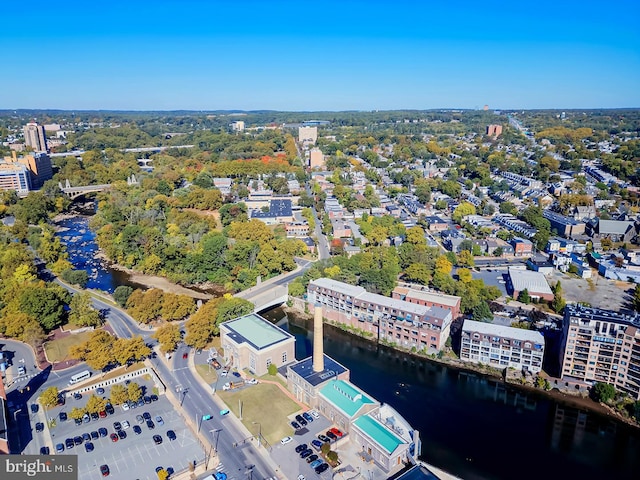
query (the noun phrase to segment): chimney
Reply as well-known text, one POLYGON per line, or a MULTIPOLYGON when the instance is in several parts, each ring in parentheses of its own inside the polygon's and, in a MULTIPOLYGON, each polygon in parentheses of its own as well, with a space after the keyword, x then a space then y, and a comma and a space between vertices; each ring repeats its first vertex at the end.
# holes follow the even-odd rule
POLYGON ((323 341, 323 328, 322 307, 317 304, 314 308, 314 333, 313 364, 313 371, 318 373, 324 370, 323 341))

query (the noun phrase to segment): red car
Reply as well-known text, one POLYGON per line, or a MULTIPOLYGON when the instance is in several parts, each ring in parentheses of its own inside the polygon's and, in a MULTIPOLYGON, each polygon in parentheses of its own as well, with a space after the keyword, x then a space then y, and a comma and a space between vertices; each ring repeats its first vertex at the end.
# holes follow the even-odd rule
POLYGON ((184 352, 186 353, 183 353, 182 357, 183 359, 187 359, 188 357, 188 353, 184 352))
POLYGON ((110 436, 111 441, 113 442, 117 442, 119 440, 119 436, 115 433, 112 433, 110 436))
POLYGON ((100 466, 100 471, 103 477, 109 476, 110 473, 109 468, 106 464, 100 466))
POLYGON ((343 436, 343 432, 342 432, 338 429, 334 427, 335 428, 331 428, 330 430, 336 437, 341 438, 343 436))

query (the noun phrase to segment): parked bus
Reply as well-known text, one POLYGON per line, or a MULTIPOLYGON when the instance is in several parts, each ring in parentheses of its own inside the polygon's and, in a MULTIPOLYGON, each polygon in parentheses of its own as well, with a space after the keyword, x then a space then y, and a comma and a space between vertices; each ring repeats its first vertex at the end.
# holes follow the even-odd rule
POLYGON ((87 379, 91 376, 91 372, 89 370, 85 370, 72 376, 69 382, 69 385, 72 385, 81 381, 87 379))

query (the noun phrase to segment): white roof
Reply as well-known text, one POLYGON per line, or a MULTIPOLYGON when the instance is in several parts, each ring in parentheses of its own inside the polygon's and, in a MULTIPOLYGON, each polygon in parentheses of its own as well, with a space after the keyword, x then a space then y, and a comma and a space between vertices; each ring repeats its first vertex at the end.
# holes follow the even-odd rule
POLYGON ((366 292, 366 291, 363 287, 355 286, 334 280, 327 278, 320 278, 310 282, 310 283, 322 288, 324 288, 343 293, 349 296, 356 297, 366 292))
POLYGON ((543 273, 509 267, 509 276, 514 290, 519 292, 526 289, 530 294, 535 293, 554 295, 543 273))
POLYGON ((540 332, 505 326, 489 323, 470 320, 464 320, 463 331, 470 332, 477 332, 477 333, 525 341, 529 341, 540 344, 544 344, 544 337, 540 332))

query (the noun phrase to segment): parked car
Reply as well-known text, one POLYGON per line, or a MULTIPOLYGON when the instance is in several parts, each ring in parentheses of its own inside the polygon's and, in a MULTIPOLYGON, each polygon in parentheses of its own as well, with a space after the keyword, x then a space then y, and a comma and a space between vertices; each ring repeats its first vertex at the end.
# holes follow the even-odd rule
POLYGON ((144 412, 142 415, 145 421, 146 420, 151 420, 151 417, 149 413, 148 412, 144 412))
POLYGON ((328 437, 322 434, 320 434, 319 433, 318 438, 321 442, 326 443, 332 441, 328 437))
POLYGON ((314 471, 318 474, 320 474, 327 470, 329 467, 330 466, 326 463, 321 463, 319 466, 315 467, 314 471))
POLYGON ((105 464, 100 466, 100 472, 103 477, 109 476, 110 472, 108 465, 105 464))
POLYGON ((313 454, 313 451, 310 449, 306 449, 300 453, 300 458, 305 458, 313 454))
POLYGON ((127 436, 126 432, 123 430, 121 430, 117 432, 119 438, 121 439, 125 439, 127 436))
POLYGON ((80 436, 75 436, 73 439, 74 444, 77 446, 82 444, 83 442, 83 438, 80 436))
POLYGON ((302 415, 305 420, 309 423, 313 422, 314 419, 313 418, 308 412, 304 412, 302 415))
POLYGON ((82 425, 82 419, 80 418, 74 418, 74 421, 75 425, 82 425))
POLYGON ((91 418, 89 414, 85 413, 82 418, 83 423, 89 423, 91 420, 91 418))
POLYGON ((38 422, 35 424, 35 428, 36 432, 42 432, 44 429, 44 424, 42 422, 38 422))
POLYGON ((98 413, 96 412, 91 412, 90 414, 91 420, 95 421, 100 419, 98 418, 100 418, 98 413))
POLYGON ((253 385, 258 384, 258 380, 255 378, 251 378, 245 381, 247 382, 245 383, 253 385))
POLYGON ((127 429, 130 427, 130 423, 126 420, 122 422, 122 429, 126 430, 127 429))
POLYGON ((65 445, 67 449, 68 450, 74 448, 74 446, 75 444, 73 439, 71 438, 67 438, 65 441, 65 445))
POLYGON ((93 451, 94 449, 94 445, 92 442, 88 442, 84 444, 85 448, 85 451, 88 453, 93 451))
POLYGON ((222 370, 220 373, 220 374, 222 377, 226 377, 228 375, 228 371, 226 370, 222 370))
POLYGON ((288 436, 286 437, 285 437, 280 441, 282 445, 284 445, 291 442, 293 440, 292 437, 288 436))
POLYGON ((337 440, 337 436, 334 433, 329 430, 326 433, 325 431, 325 435, 330 438, 330 439, 334 441, 337 440))
POLYGON ((40 454, 43 455, 48 455, 50 454, 50 450, 48 446, 42 446, 40 449, 40 454))
POLYGON ((124 402, 121 406, 123 411, 128 411, 130 408, 129 402, 124 402))
POLYGON ((312 454, 305 459, 307 463, 311 464, 311 463, 316 461, 317 459, 318 461, 318 455, 314 454, 312 454))
POLYGON ((107 403, 105 407, 107 414, 112 415, 115 413, 115 410, 111 403, 107 403))
POLYGON ((240 373, 236 371, 235 371, 231 373, 233 374, 232 375, 239 379, 242 378, 240 373))
POLYGON ((307 425, 307 421, 300 415, 296 415, 295 419, 301 426, 305 426, 307 425))
POLYGON ((150 404, 152 400, 151 400, 150 396, 145 396, 144 395, 143 400, 145 404, 150 404))
POLYGON ((139 425, 135 425, 133 428, 133 430, 136 435, 140 435, 142 432, 142 430, 139 425))
POLYGON ((176 435, 174 431, 172 430, 168 430, 167 433, 167 438, 171 441, 175 440, 176 439, 176 435))
POLYGON ((107 429, 103 427, 102 427, 98 429, 98 434, 99 432, 100 437, 106 437, 108 433, 107 429))
POLYGON ((117 442, 119 439, 118 435, 116 433, 112 433, 110 436, 111 441, 113 442, 117 442))
POLYGON ((74 400, 78 400, 82 399, 82 395, 79 393, 77 392, 73 394, 74 400))
POLYGON ((113 423, 114 430, 117 432, 121 430, 122 428, 122 426, 120 422, 117 421, 113 423))
POLYGON ((301 428, 301 426, 295 421, 291 421, 290 424, 295 430, 297 430, 301 428))
POLYGON ((91 440, 91 435, 88 433, 86 432, 82 434, 82 438, 84 442, 87 442, 91 440))
POLYGON ((295 451, 297 453, 299 453, 308 448, 307 444, 298 444, 300 445, 296 446, 295 451))
POLYGON ((334 427, 329 430, 338 438, 342 438, 343 434, 340 430, 334 427))
POLYGON ((67 419, 68 418, 66 413, 62 411, 59 414, 59 420, 62 421, 66 421, 67 419))
POLYGON ((56 453, 60 453, 64 452, 64 445, 63 443, 59 443, 57 444, 56 445, 56 453))
POLYGON ((164 422, 161 416, 159 415, 155 417, 155 420, 158 425, 163 425, 164 423, 164 422))
MULTIPOLYGON (((310 463, 310 467, 314 469, 323 463, 323 461, 317 458, 311 462, 308 463, 310 463)), ((310 456, 309 458, 311 458, 310 456)))
POLYGON ((154 435, 153 438, 154 443, 157 445, 161 444, 163 441, 161 436, 159 435, 154 435))
POLYGON ((98 439, 100 435, 99 435, 98 431, 92 431, 90 434, 91 439, 94 440, 98 439))
POLYGON ((313 418, 318 419, 320 416, 318 412, 314 409, 308 412, 313 418))
POLYGON ((104 410, 103 410, 98 413, 98 414, 100 418, 106 418, 107 416, 107 412, 104 410))
POLYGON ((158 396, 154 394, 150 395, 150 398, 152 402, 154 402, 158 400, 158 396))
POLYGON ((152 420, 148 420, 147 419, 146 424, 148 428, 148 429, 153 430, 155 427, 155 425, 153 421, 152 420))
POLYGON ((30 406, 31 412, 33 413, 37 413, 39 409, 39 405, 35 403, 32 403, 30 406))
POLYGON ((96 390, 96 394, 99 395, 103 395, 105 392, 104 388, 97 388, 96 390))
POLYGON ((313 439, 311 443, 313 447, 314 447, 319 450, 320 449, 321 449, 323 442, 317 439, 313 439))

